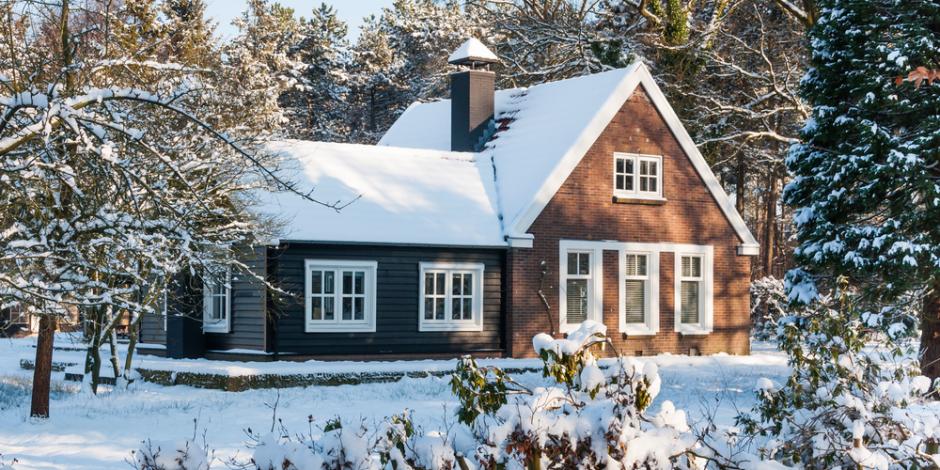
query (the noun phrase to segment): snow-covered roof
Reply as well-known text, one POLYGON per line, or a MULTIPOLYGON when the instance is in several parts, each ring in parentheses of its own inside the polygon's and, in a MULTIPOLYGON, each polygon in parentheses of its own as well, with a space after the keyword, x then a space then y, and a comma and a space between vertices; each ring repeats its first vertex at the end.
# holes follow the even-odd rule
POLYGON ((465 61, 498 62, 498 57, 481 42, 474 38, 470 38, 460 46, 449 56, 448 61, 450 63, 465 61))
POLYGON ((299 141, 282 141, 269 144, 269 149, 284 157, 278 174, 298 185, 302 191, 313 189, 312 197, 327 201, 359 199, 338 212, 317 205, 292 192, 262 193, 254 210, 263 215, 272 216, 284 222, 280 241, 348 242, 472 246, 506 246, 499 224, 492 165, 489 160, 473 153, 299 141))
MULTIPOLYGON (((527 230, 636 88, 642 85, 743 242, 738 251, 743 254, 756 254, 757 243, 645 66, 638 62, 626 68, 538 85, 525 89, 498 90, 495 94, 495 119, 508 121, 508 128, 496 134, 481 153, 487 160, 492 160, 498 177, 496 183, 499 207, 504 218, 505 235, 511 239, 528 240, 527 230)), ((378 145, 445 150, 450 149, 450 100, 442 100, 437 102, 412 104, 383 136, 378 145)))

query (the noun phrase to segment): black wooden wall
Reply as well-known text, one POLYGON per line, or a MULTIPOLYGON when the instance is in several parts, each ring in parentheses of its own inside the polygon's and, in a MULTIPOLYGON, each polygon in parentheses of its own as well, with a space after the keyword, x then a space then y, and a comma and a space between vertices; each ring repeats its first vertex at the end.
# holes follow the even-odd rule
MULTIPOLYGON (((265 314, 267 292, 263 282, 250 274, 233 271, 232 278, 231 317, 231 328, 228 334, 206 333, 206 348, 214 350, 241 349, 265 350, 266 327, 265 314)), ((201 319, 202 311, 201 285, 199 280, 182 275, 168 291, 168 314, 183 314, 194 315, 201 319)), ((141 337, 143 343, 162 344, 166 342, 163 317, 156 315, 148 315, 142 320, 141 337)), ((259 247, 254 249, 245 249, 238 253, 239 259, 248 266, 251 271, 262 278, 266 275, 266 247, 259 247)))
POLYGON ((505 249, 442 248, 387 246, 300 244, 294 243, 269 250, 269 275, 286 291, 294 295, 278 298, 274 294, 269 297, 269 311, 274 314, 271 325, 269 351, 275 348, 282 354, 318 355, 447 354, 476 352, 498 353, 502 351, 505 316, 502 305, 505 249), (377 261, 376 333, 304 333, 304 263, 306 259, 377 261), (478 262, 484 264, 484 326, 482 332, 419 332, 419 263, 432 261, 455 262, 478 262))

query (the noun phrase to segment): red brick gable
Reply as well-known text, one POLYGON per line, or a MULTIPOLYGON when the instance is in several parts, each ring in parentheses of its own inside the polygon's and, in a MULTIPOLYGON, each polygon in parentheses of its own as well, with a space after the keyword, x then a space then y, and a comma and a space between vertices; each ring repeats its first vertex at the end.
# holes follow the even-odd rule
POLYGON ((512 356, 532 355, 531 338, 535 333, 558 329, 559 240, 563 239, 707 245, 714 246, 714 332, 704 336, 682 336, 674 332, 673 254, 663 252, 660 257, 659 334, 652 337, 623 338, 619 332, 618 276, 616 251, 603 251, 604 321, 612 338, 623 354, 668 352, 687 353, 691 347, 705 353, 715 352, 748 353, 750 258, 737 255, 736 248, 742 241, 663 118, 640 86, 622 106, 527 231, 535 236, 532 249, 511 249, 509 265, 510 314, 509 343, 512 356), (614 152, 663 155, 663 195, 667 202, 658 205, 615 202, 613 198, 614 152), (548 315, 538 293, 540 286, 551 308, 548 315), (545 262, 548 272, 542 280, 540 264, 545 262))

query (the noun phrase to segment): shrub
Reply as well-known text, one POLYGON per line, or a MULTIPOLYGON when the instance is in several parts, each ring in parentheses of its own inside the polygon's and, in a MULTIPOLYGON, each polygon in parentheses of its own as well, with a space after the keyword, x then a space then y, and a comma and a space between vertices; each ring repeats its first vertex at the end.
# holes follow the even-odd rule
POLYGON ((263 436, 252 434, 253 454, 250 462, 232 466, 261 470, 341 469, 371 469, 376 468, 453 470, 457 469, 558 468, 697 468, 701 462, 692 451, 697 443, 686 422, 685 414, 666 401, 655 414, 647 412, 659 391, 660 381, 656 365, 627 358, 615 358, 607 368, 599 367, 593 351, 600 343, 613 347, 606 338, 604 325, 586 321, 581 328, 562 340, 539 334, 533 341, 544 363, 543 375, 550 380, 550 385, 529 390, 497 367, 480 367, 471 357, 462 358, 451 380, 452 388, 460 404, 457 423, 447 429, 427 432, 415 429, 407 412, 388 418, 377 426, 334 420, 304 435, 295 435, 282 428, 263 436))
POLYGON ((908 336, 902 332, 909 326, 902 324, 893 325, 894 334, 880 334, 884 315, 861 312, 858 299, 843 281, 834 300, 824 298, 779 320, 778 339, 781 349, 787 352, 792 372, 783 386, 762 378, 758 385, 759 403, 752 412, 739 416, 738 421, 748 435, 769 437, 761 450, 763 457, 807 468, 929 468, 940 463, 937 444, 940 439, 940 418, 922 407, 922 401, 933 386, 928 378, 919 375, 915 354, 907 342, 895 340, 908 336))
POLYGON ((155 442, 148 439, 142 443, 141 447, 134 454, 134 461, 132 465, 139 470, 209 470, 209 461, 207 451, 192 440, 184 440, 176 442, 155 442))
POLYGON ((750 287, 751 307, 752 335, 755 339, 763 341, 771 340, 777 337, 776 332, 779 320, 787 314, 787 307, 788 303, 783 281, 771 276, 753 280, 750 287))

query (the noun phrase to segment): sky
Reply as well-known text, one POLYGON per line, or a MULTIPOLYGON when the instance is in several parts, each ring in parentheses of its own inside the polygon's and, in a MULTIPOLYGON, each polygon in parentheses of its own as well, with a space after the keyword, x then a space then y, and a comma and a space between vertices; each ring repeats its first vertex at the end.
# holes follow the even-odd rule
MULTIPOLYGON (((276 2, 288 7, 293 8, 298 16, 310 17, 310 12, 321 3, 331 4, 337 11, 340 18, 346 22, 349 27, 348 37, 354 41, 358 36, 359 30, 363 18, 371 14, 380 14, 382 7, 392 5, 392 0, 275 0, 276 2)), ((246 1, 242 0, 207 0, 207 14, 218 23, 217 34, 224 38, 231 38, 237 32, 231 25, 231 20, 237 16, 244 10, 246 1)))

